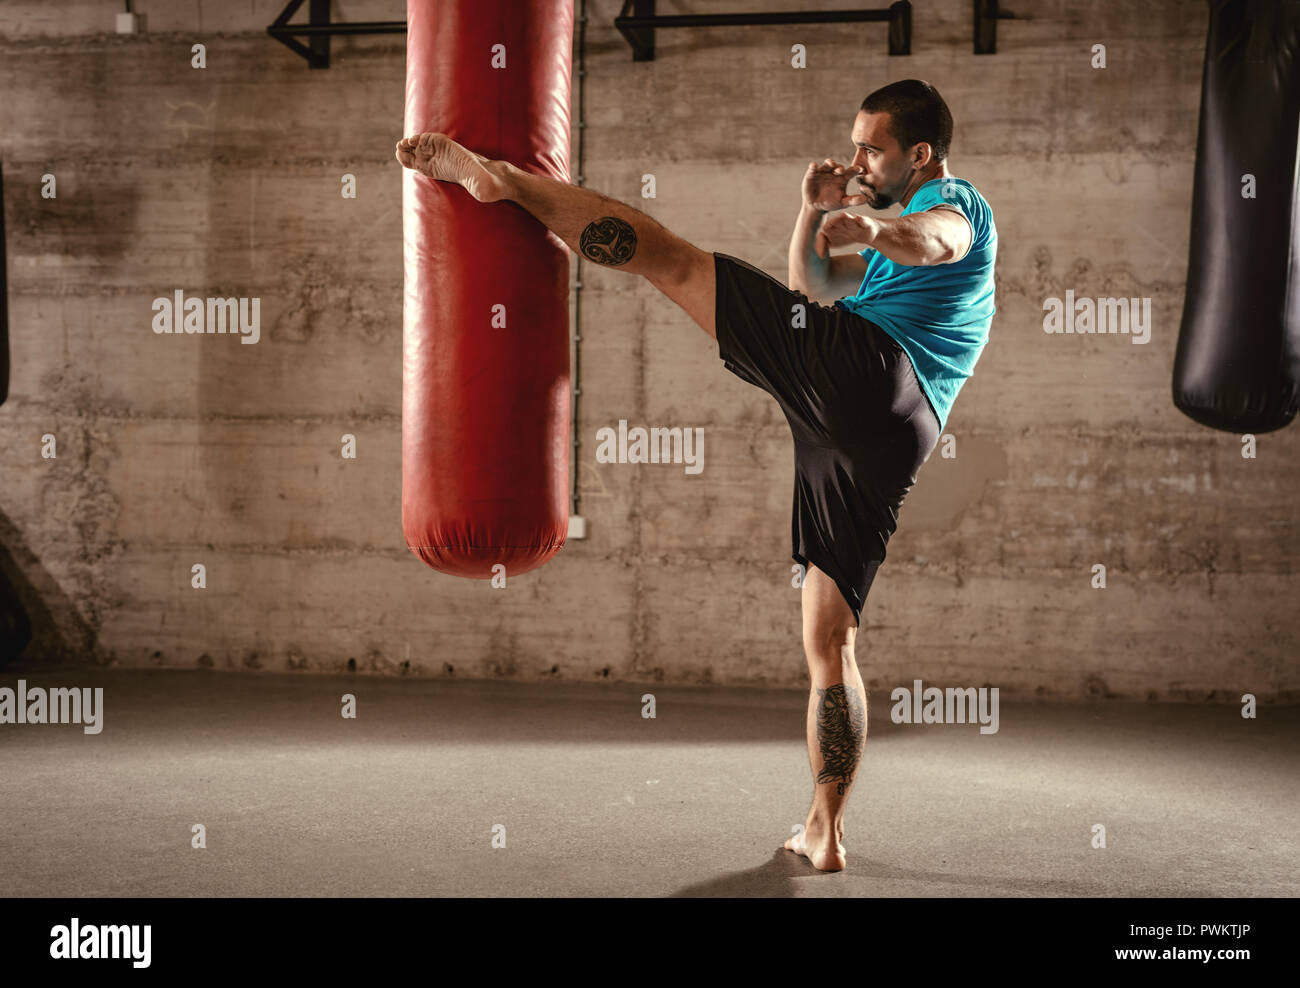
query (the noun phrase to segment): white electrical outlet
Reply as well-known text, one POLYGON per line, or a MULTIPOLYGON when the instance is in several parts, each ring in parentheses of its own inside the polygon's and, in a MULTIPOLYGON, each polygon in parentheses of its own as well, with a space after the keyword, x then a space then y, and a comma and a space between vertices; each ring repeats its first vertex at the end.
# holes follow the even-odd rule
POLYGON ((581 516, 571 515, 569 519, 567 538, 577 540, 586 539, 586 519, 581 516))

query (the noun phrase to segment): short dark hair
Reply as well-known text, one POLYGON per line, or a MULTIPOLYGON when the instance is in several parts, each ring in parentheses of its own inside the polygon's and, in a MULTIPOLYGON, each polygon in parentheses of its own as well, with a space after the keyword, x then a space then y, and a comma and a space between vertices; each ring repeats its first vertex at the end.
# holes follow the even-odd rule
POLYGON ((945 161, 950 149, 953 127, 952 116, 944 100, 933 86, 923 80, 907 79, 892 83, 871 93, 863 102, 859 112, 886 113, 890 116, 889 132, 905 151, 922 142, 930 144, 935 162, 945 161))

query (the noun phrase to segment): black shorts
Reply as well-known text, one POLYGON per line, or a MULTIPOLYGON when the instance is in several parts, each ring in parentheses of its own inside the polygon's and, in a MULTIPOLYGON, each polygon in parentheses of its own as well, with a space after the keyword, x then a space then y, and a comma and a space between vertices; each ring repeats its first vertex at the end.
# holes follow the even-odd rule
POLYGON ((886 557, 886 544, 896 529, 899 508, 940 437, 939 421, 918 381, 910 359, 900 345, 879 326, 847 310, 815 303, 742 259, 714 251, 716 284, 715 324, 720 357, 730 372, 773 395, 785 414, 794 438, 795 476, 792 522, 792 557, 802 565, 814 564, 835 581, 858 622, 876 571, 886 557), (804 306, 803 326, 796 327, 796 306, 804 306))

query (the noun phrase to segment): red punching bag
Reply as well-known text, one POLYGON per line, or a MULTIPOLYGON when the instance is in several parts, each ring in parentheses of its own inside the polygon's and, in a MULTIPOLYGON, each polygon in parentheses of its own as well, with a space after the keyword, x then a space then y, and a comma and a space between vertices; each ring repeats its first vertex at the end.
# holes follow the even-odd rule
MULTIPOLYGON (((435 570, 466 577, 491 578, 498 563, 512 576, 540 566, 562 548, 567 533, 570 438, 568 247, 515 202, 480 203, 462 188, 403 168, 404 310, 402 457, 402 521, 407 547, 435 570)), ((570 84, 573 14, 571 0, 409 0, 404 137, 439 131, 479 155, 508 161, 526 171, 568 181, 570 84)))

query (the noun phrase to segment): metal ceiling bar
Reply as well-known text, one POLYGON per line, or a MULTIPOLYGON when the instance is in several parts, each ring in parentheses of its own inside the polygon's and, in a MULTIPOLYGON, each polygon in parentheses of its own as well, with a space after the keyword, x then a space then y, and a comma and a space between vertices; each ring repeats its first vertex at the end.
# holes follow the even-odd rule
POLYGON ((655 31, 659 28, 760 26, 767 25, 887 22, 889 26, 888 46, 890 55, 911 55, 911 3, 907 0, 900 0, 883 9, 704 14, 685 14, 655 15, 655 0, 625 0, 622 9, 613 24, 626 38, 633 50, 634 61, 654 61, 655 31))
POLYGON ((1001 19, 1016 19, 1016 14, 1000 11, 999 0, 973 0, 974 14, 974 54, 995 54, 997 50, 997 21, 1001 19))
POLYGON ((332 23, 329 19, 329 0, 310 0, 308 24, 289 24, 290 20, 306 0, 289 0, 285 8, 267 30, 269 35, 306 59, 311 68, 328 68, 330 63, 330 38, 334 35, 366 35, 407 32, 407 25, 404 21, 376 22, 332 23), (296 37, 307 37, 311 46, 302 44, 296 37))
MULTIPOLYGON (((888 24, 888 55, 893 56, 911 55, 912 7, 910 0, 897 0, 887 8, 817 11, 793 11, 655 15, 655 0, 625 0, 614 24, 632 46, 634 61, 654 61, 655 30, 662 28, 734 27, 780 25, 884 22, 888 24)), ((406 32, 407 24, 401 21, 333 23, 329 19, 329 0, 310 0, 308 24, 291 24, 290 20, 307 0, 288 0, 284 9, 267 31, 269 35, 306 59, 311 68, 328 68, 330 63, 330 37, 334 35, 368 35, 406 32), (300 43, 299 37, 308 38, 310 46, 300 43)), ((995 51, 996 18, 1008 16, 998 12, 997 0, 975 0, 975 44, 977 53, 985 53, 980 44, 988 44, 988 52, 995 51)))

